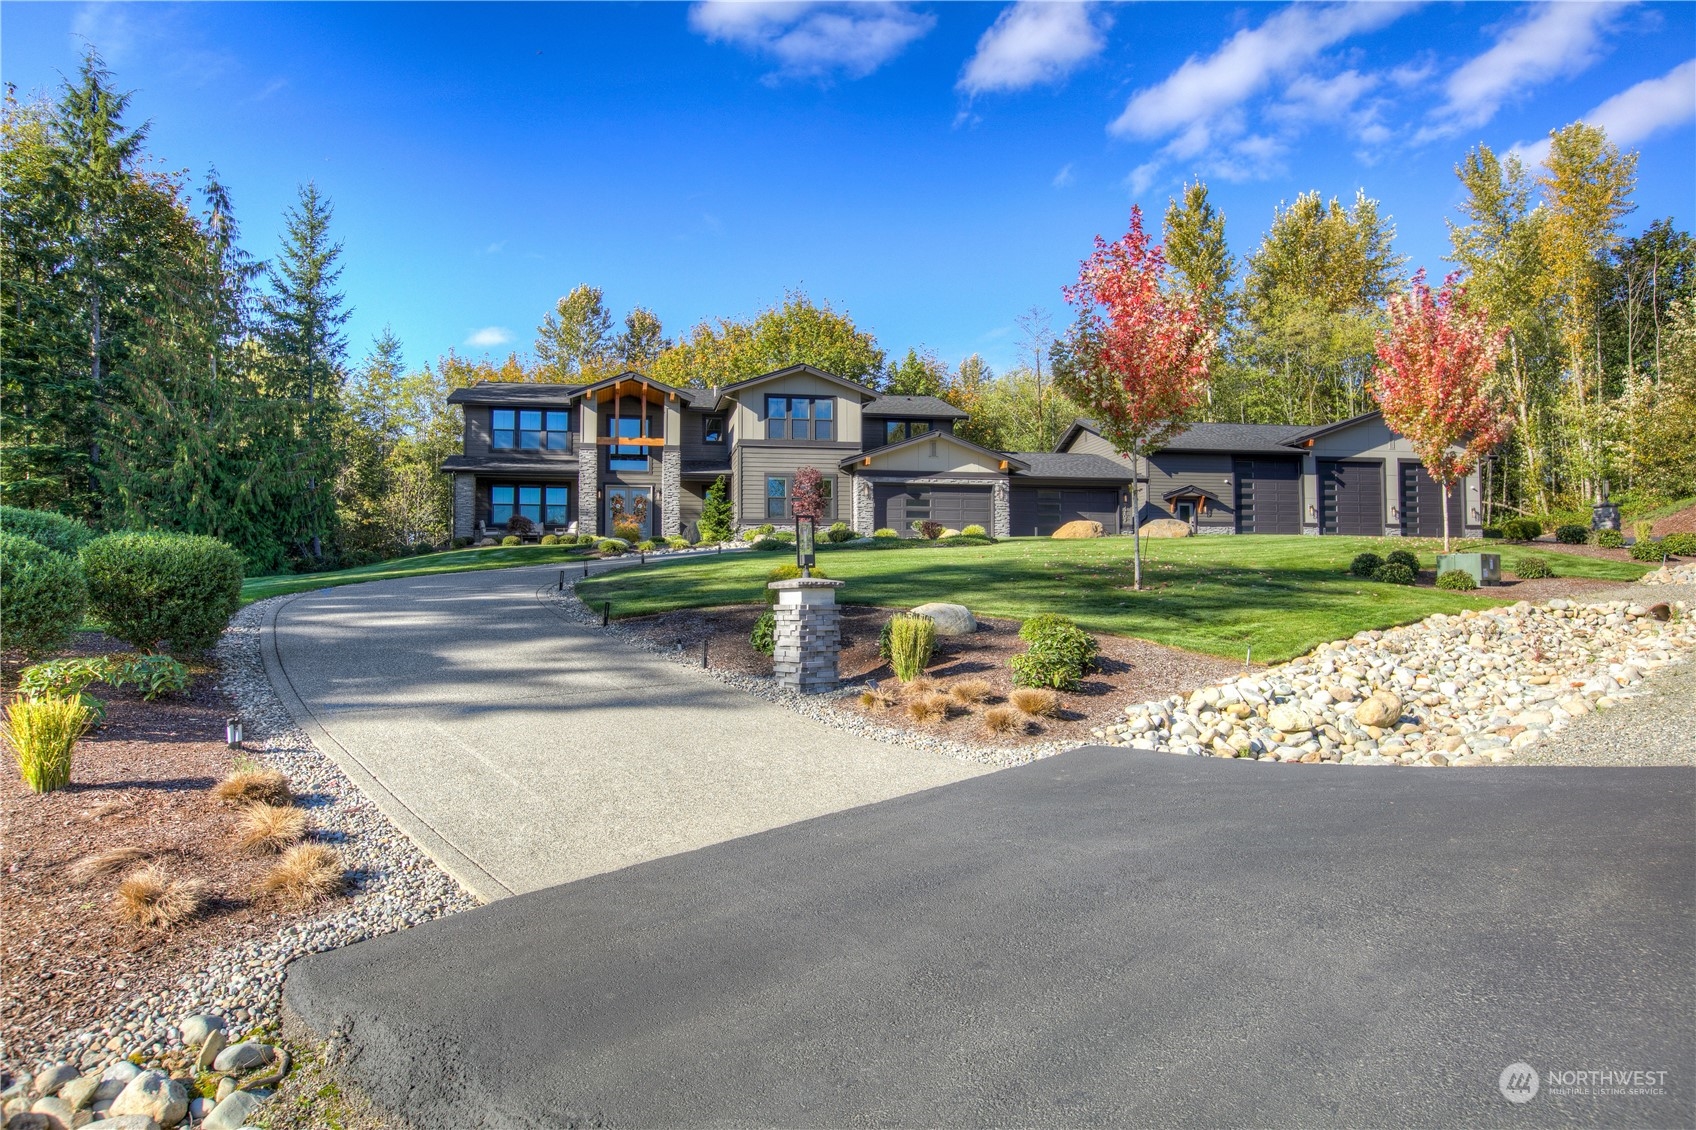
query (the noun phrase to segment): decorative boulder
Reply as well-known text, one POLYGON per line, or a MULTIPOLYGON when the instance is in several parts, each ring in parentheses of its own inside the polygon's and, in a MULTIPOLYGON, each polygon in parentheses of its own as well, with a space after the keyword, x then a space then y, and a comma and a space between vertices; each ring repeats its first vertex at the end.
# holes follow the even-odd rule
POLYGON ((189 1096, 183 1084, 159 1071, 150 1070, 141 1073, 130 1081, 114 1102, 109 1112, 109 1116, 140 1115, 148 1117, 162 1126, 172 1126, 186 1117, 189 1096))
POLYGON ((1091 520, 1078 520, 1066 523, 1057 529, 1051 536, 1055 539, 1080 539, 1099 538, 1105 536, 1105 530, 1101 523, 1091 520))
POLYGON ((977 629, 977 623, 974 616, 969 609, 959 604, 940 602, 931 602, 912 609, 913 614, 925 616, 934 622, 937 636, 956 636, 973 634, 977 629))
POLYGON ((1354 718, 1358 725, 1384 728, 1392 726, 1400 719, 1402 711, 1402 702, 1394 693, 1381 689, 1376 691, 1356 708, 1354 718))
POLYGON ((1192 532, 1188 523, 1175 519, 1155 519, 1141 526, 1139 532, 1143 538, 1182 538, 1191 536, 1192 532))
POLYGON ((1311 718, 1291 705, 1281 705, 1271 708, 1267 720, 1273 729, 1289 734, 1305 733, 1313 729, 1311 718))

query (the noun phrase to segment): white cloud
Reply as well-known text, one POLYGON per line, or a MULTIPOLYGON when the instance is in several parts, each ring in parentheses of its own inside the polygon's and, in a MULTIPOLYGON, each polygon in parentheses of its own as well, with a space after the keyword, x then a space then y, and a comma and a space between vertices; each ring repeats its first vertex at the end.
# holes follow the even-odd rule
MULTIPOLYGON (((1696 58, 1682 64, 1663 76, 1643 81, 1609 98, 1582 116, 1581 121, 1604 129, 1610 141, 1622 146, 1635 144, 1664 129, 1679 125, 1696 116, 1696 58)), ((1549 154, 1550 142, 1545 138, 1533 143, 1517 143, 1511 150, 1528 169, 1541 166, 1549 154)))
POLYGON ((1140 197, 1146 194, 1156 181, 1161 169, 1160 163, 1156 161, 1138 165, 1123 181, 1133 197, 1140 197))
POLYGON ((854 78, 865 77, 934 27, 935 16, 915 11, 904 3, 804 3, 779 0, 702 0, 689 10, 690 27, 713 42, 726 42, 777 60, 780 70, 769 77, 827 77, 838 72, 854 78))
POLYGON ((1056 173, 1051 182, 1052 186, 1056 188, 1066 188, 1075 183, 1074 163, 1068 163, 1056 173))
POLYGON ((465 341, 465 345, 477 348, 490 348, 506 344, 512 340, 511 333, 503 327, 495 326, 490 326, 473 331, 465 341))
POLYGON ((975 55, 968 61, 956 88, 969 96, 999 90, 1011 91, 1060 80, 1105 49, 1105 31, 1112 21, 1089 3, 1021 0, 1004 9, 978 42, 975 55))
POLYGON ((1534 7, 1525 19, 1505 29, 1493 46, 1455 70, 1444 84, 1446 100, 1434 113, 1434 122, 1419 132, 1416 142, 1445 137, 1490 121, 1503 103, 1531 87, 1585 70, 1599 55, 1602 36, 1623 5, 1617 2, 1583 3, 1549 2, 1534 7))
POLYGON ((1329 47, 1353 35, 1382 27, 1400 16, 1408 6, 1398 3, 1352 3, 1324 5, 1293 5, 1283 9, 1256 27, 1239 31, 1207 58, 1192 56, 1166 79, 1133 95, 1123 113, 1109 126, 1113 134, 1149 139, 1181 134, 1189 139, 1187 147, 1198 153, 1207 146, 1212 125, 1268 86, 1275 78, 1296 71, 1329 47))

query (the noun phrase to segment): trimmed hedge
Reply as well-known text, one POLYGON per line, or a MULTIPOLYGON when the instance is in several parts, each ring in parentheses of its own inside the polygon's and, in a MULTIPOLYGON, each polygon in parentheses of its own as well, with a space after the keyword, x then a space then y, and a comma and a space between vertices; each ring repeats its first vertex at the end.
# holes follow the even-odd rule
POLYGON ((1472 591, 1478 587, 1477 583, 1470 574, 1463 570, 1457 569, 1452 569, 1441 572, 1435 582, 1437 588, 1455 591, 1472 591))
POLYGON ((1354 558, 1349 567, 1349 573, 1356 577, 1370 580, 1385 563, 1383 558, 1374 553, 1364 552, 1354 558))
POLYGON ((1415 580, 1415 573, 1405 565, 1397 562, 1388 562, 1379 568, 1372 576, 1373 581, 1380 583, 1403 585, 1412 585, 1415 580))
POLYGON ((29 540, 54 551, 74 557, 82 548, 97 536, 96 532, 83 523, 54 512, 0 506, 0 530, 29 540))
POLYGON ((198 652, 211 648, 239 605, 243 573, 240 555, 218 539, 197 535, 119 533, 97 538, 82 549, 81 558, 91 604, 110 634, 144 651, 154 651, 167 640, 175 651, 198 652))
POLYGON ((0 530, 0 623, 3 627, 4 647, 18 649, 30 660, 50 653, 65 644, 81 623, 90 598, 83 572, 75 558, 52 550, 25 536, 0 530))
POLYGON ((1555 537, 1558 542, 1563 544, 1580 545, 1586 544, 1590 537, 1590 530, 1584 526, 1575 524, 1559 525, 1555 532, 1555 537))
POLYGON ((1417 555, 1411 551, 1403 549, 1398 549, 1386 554, 1386 564, 1399 564, 1407 569, 1416 576, 1420 569, 1420 565, 1417 555))

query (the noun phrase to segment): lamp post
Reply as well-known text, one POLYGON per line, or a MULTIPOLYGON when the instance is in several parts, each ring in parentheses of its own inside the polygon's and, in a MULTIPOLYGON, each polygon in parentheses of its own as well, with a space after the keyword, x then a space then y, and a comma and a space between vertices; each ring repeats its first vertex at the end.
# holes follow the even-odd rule
POLYGON ((804 578, 811 578, 811 568, 815 563, 815 543, 816 523, 813 517, 797 515, 795 520, 796 524, 796 543, 797 563, 804 578))
POLYGON ((226 726, 226 740, 228 747, 233 749, 241 747, 243 740, 243 727, 241 719, 236 716, 227 717, 226 726))

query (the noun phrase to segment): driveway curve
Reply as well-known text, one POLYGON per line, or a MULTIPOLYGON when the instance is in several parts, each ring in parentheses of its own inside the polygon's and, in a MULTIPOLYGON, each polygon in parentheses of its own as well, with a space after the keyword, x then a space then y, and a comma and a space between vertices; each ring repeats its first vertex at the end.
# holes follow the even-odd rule
POLYGON ((854 736, 727 686, 709 675, 612 641, 564 617, 551 598, 559 568, 543 566, 411 578, 305 592, 272 605, 262 644, 269 679, 297 722, 404 831, 465 886, 485 901, 530 891, 975 776, 988 768, 854 736))

